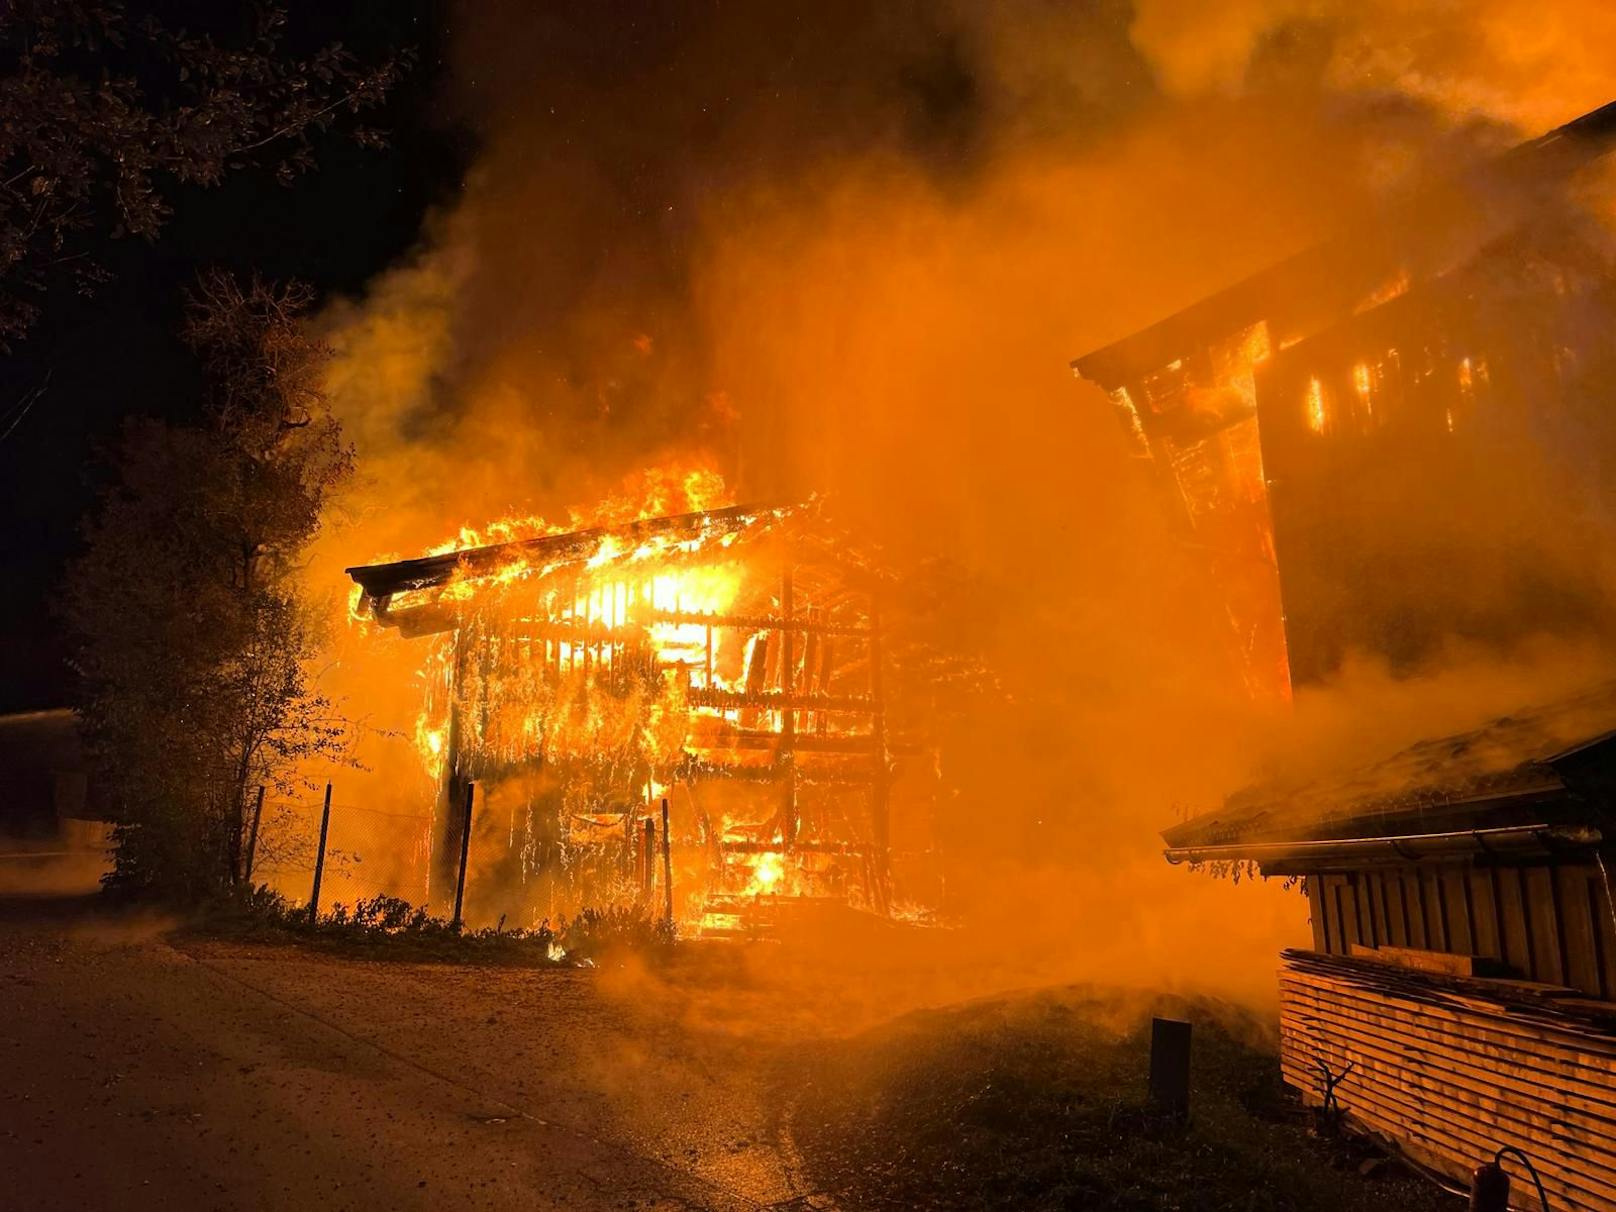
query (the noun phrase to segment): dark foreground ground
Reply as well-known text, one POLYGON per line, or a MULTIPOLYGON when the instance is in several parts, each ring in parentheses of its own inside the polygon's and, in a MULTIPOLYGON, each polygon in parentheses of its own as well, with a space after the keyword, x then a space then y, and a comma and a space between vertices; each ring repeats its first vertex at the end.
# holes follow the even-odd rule
POLYGON ((1209 1005, 1196 1005, 1196 1119, 1187 1133, 1166 1129, 1140 1112, 1146 1002, 1071 989, 982 997, 932 1010, 945 988, 935 973, 904 980, 818 955, 689 949, 664 969, 541 969, 391 962, 301 947, 206 939, 154 918, 106 915, 86 898, 0 898, 0 1208, 289 1208, 1036 1209, 1450 1209, 1457 1205, 1420 1182, 1394 1173, 1360 1176, 1357 1156, 1315 1138, 1278 1089, 1272 1056, 1241 1041, 1260 1027, 1209 1005))

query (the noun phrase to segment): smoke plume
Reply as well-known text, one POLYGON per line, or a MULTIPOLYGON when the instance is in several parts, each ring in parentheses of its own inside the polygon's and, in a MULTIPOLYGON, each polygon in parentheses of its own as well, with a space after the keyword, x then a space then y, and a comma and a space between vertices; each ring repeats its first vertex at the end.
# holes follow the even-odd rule
MULTIPOLYGON (((1385 713, 1410 687, 1359 666, 1302 725, 1246 702, 1220 654, 1218 593, 1175 541, 1100 392, 1071 378, 1067 362, 1303 246, 1392 190, 1580 112, 1616 92, 1616 73, 1597 59, 1616 17, 1595 4, 1484 4, 1327 1, 869 4, 468 3, 459 9, 447 104, 479 133, 481 152, 455 204, 429 219, 416 254, 324 317, 338 354, 332 401, 359 453, 359 485, 325 532, 309 575, 340 610, 346 565, 414 553, 499 517, 587 518, 589 505, 648 467, 698 465, 720 470, 744 499, 824 493, 845 517, 902 554, 946 557, 970 575, 982 606, 959 641, 982 651, 1012 692, 1014 711, 966 713, 949 751, 962 794, 942 807, 953 903, 988 947, 1036 954, 1042 972, 1201 983, 1263 996, 1275 946, 1305 935, 1305 902, 1274 887, 1232 889, 1161 864, 1156 831, 1309 745, 1308 760, 1333 761, 1354 720, 1378 719, 1375 746, 1537 690, 1538 665, 1476 675, 1467 660, 1432 675, 1418 701, 1455 709, 1385 713)), ((410 641, 335 626, 325 685, 369 726, 353 795, 418 808, 432 790, 406 740, 420 695, 410 641)))

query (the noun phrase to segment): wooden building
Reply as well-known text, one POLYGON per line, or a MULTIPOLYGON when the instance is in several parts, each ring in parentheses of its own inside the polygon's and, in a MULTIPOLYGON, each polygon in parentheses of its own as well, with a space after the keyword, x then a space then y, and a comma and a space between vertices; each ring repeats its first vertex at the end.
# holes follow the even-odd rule
MULTIPOLYGON (((1610 554, 1593 519, 1616 512, 1616 416, 1608 406, 1616 371, 1616 281, 1607 232, 1585 220, 1574 199, 1583 170, 1616 146, 1616 102, 1449 182, 1400 201, 1350 230, 1074 363, 1077 373, 1108 391, 1133 452, 1162 486, 1170 513, 1225 600, 1232 660, 1257 696, 1329 678, 1349 652, 1373 652, 1394 670, 1414 670, 1451 639, 1504 650, 1530 634, 1613 634, 1599 581, 1610 554), (1554 460, 1549 491, 1525 453, 1554 460)), ((1510 716, 1468 735, 1429 740, 1371 768, 1312 785, 1249 788, 1210 813, 1163 833, 1170 862, 1302 880, 1311 908, 1313 947, 1283 956, 1280 1019, 1285 1077, 1304 1097, 1458 1183, 1506 1144, 1525 1150, 1541 1169, 1554 1208, 1616 1209, 1616 935, 1611 878, 1616 856, 1616 687, 1510 716)), ((1535 1207, 1519 1167, 1513 1168, 1518 1207, 1535 1207)))
POLYGON ((442 782, 437 807, 435 884, 451 887, 468 782, 480 788, 478 814, 487 823, 485 866, 504 868, 504 900, 483 912, 510 912, 513 921, 633 898, 664 874, 646 842, 668 824, 682 917, 718 934, 770 906, 817 897, 887 914, 896 894, 920 900, 927 877, 905 858, 929 847, 931 764, 921 760, 925 722, 892 681, 903 668, 884 648, 880 598, 886 576, 810 508, 742 506, 554 535, 350 570, 375 621, 421 643, 428 691, 422 717, 442 782))
MULTIPOLYGON (((1375 766, 1311 786, 1249 788, 1216 811, 1165 832, 1168 861, 1220 870, 1254 865, 1264 876, 1302 879, 1311 911, 1313 948, 1285 952, 1280 975, 1284 1077, 1315 1107, 1329 1103, 1352 1124, 1459 1184, 1503 1146, 1515 1145, 1533 1158, 1556 1209, 1616 1209, 1616 931, 1611 878, 1616 852, 1616 685, 1501 720, 1471 733, 1425 742, 1375 766)), ((1515 1168, 1516 1206, 1531 1207, 1529 1181, 1515 1168)))
MULTIPOLYGON (((1072 363, 1077 374, 1108 392, 1133 454, 1158 482, 1170 516, 1225 602, 1231 660, 1254 694, 1284 697, 1292 685, 1327 677, 1351 648, 1376 650, 1395 666, 1414 666, 1449 634, 1484 642, 1511 640, 1523 600, 1565 627, 1606 625, 1577 575, 1543 567, 1529 542, 1507 546, 1500 527, 1448 525, 1436 554, 1452 566, 1429 578, 1433 525, 1455 503, 1498 501, 1515 486, 1497 475, 1511 453, 1532 442, 1557 446, 1567 460, 1616 446, 1605 390, 1616 362, 1616 296, 1609 273, 1608 233, 1582 216, 1573 197, 1588 168, 1616 146, 1615 102, 1454 179, 1388 205, 1351 228, 1072 363), (1486 578, 1487 595, 1460 591, 1486 578), (1419 526, 1402 524, 1423 509, 1419 526)), ((1565 484, 1616 484, 1616 468, 1567 468, 1565 484)), ((1591 511, 1566 507, 1566 530, 1591 511)))

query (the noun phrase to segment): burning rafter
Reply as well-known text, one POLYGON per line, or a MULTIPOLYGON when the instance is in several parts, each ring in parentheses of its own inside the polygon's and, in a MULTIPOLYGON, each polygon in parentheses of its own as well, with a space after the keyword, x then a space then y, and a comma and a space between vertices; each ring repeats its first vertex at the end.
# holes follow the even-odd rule
POLYGON ((794 512, 792 506, 742 505, 715 510, 640 520, 618 527, 596 527, 375 565, 348 567, 347 574, 360 586, 366 601, 372 603, 379 621, 388 622, 389 604, 396 595, 413 591, 440 590, 458 584, 475 584, 482 579, 537 573, 541 575, 626 557, 634 561, 684 550, 697 550, 711 542, 723 543, 746 530, 779 521, 794 512))

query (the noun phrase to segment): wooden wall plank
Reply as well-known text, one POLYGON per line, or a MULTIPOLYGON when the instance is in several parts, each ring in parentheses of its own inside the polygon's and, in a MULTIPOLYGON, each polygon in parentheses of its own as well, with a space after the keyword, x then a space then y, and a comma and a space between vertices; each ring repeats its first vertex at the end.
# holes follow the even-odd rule
POLYGON ((1326 875, 1322 877, 1321 896, 1329 925, 1330 951, 1334 954, 1348 954, 1348 949, 1340 909, 1339 887, 1342 877, 1338 875, 1326 875))
POLYGON ((1373 915, 1376 926, 1377 945, 1383 946, 1392 945, 1392 925, 1388 908, 1387 887, 1388 873, 1382 869, 1370 872, 1370 885, 1372 901, 1373 915))
POLYGON ((1495 900, 1492 871, 1473 867, 1467 871, 1474 926, 1474 935, 1472 940, 1473 954, 1501 960, 1503 955, 1498 907, 1495 900))
POLYGON ((1359 932, 1356 899, 1350 882, 1344 877, 1338 877, 1335 887, 1335 896, 1337 908, 1337 920, 1341 928, 1341 935, 1346 953, 1350 953, 1350 946, 1355 943, 1368 943, 1359 932))
MULTIPOLYGON (((1448 1040, 1416 1042, 1402 1028, 1370 1022, 1361 1026, 1358 1021, 1308 997, 1305 989, 1295 990, 1280 1004, 1284 1021, 1307 1029, 1310 1034, 1329 1033, 1348 1041, 1375 1064, 1414 1070, 1438 1079, 1452 1090, 1479 1101, 1498 1098, 1502 1092, 1523 1109, 1559 1125, 1559 1130, 1575 1133, 1584 1144, 1606 1150, 1616 1157, 1616 1122, 1610 1102, 1572 1090, 1524 1062, 1526 1054, 1518 1051, 1510 1062, 1484 1061, 1448 1040)), ((1613 1093, 1608 1082, 1593 1092, 1609 1098, 1613 1093)), ((1294 1044, 1290 1032, 1282 1040, 1282 1055, 1294 1044)))
POLYGON ((1394 871, 1382 871, 1377 878, 1377 890, 1380 901, 1380 925, 1382 929, 1382 942, 1393 947, 1406 947, 1407 943, 1399 940, 1403 927, 1403 912, 1398 902, 1398 877, 1394 871))
POLYGON ((1503 959, 1524 978, 1532 977, 1534 969, 1532 938, 1524 894, 1524 883, 1519 869, 1494 867, 1492 872, 1495 892, 1499 907, 1502 930, 1503 959))
POLYGON ((1450 864, 1442 867, 1436 873, 1445 909, 1444 915, 1448 944, 1445 950, 1458 954, 1474 954, 1471 919, 1473 915, 1466 868, 1450 864))
POLYGON ((1592 997, 1600 997, 1602 993, 1601 957, 1596 939, 1590 887, 1595 871, 1589 866, 1567 864, 1554 870, 1560 926, 1559 936, 1564 949, 1564 967, 1567 984, 1592 997))
POLYGON ((1380 939, 1374 915, 1374 897, 1370 880, 1371 873, 1364 871, 1355 871, 1352 877, 1353 894, 1357 905, 1360 939, 1373 947, 1378 947, 1380 939))
POLYGON ((1403 868, 1400 877, 1404 898, 1407 906, 1411 930, 1409 946, 1420 949, 1430 949, 1431 945, 1425 922, 1425 905, 1422 886, 1416 869, 1403 868))
POLYGON ((1328 954, 1332 952, 1328 918, 1326 914, 1322 891, 1324 879, 1321 875, 1311 875, 1304 877, 1309 901, 1314 949, 1328 954))
POLYGON ((1412 947, 1407 905, 1404 894, 1405 885, 1400 872, 1389 871, 1383 876, 1382 887, 1386 897, 1391 942, 1393 946, 1412 947))
POLYGON ((1549 867, 1535 866, 1521 870, 1523 892, 1533 956, 1531 979, 1550 984, 1564 984, 1566 980, 1559 938, 1560 925, 1556 912, 1556 898, 1553 873, 1549 867))
POLYGON ((1425 909, 1427 937, 1427 949, 1443 951, 1450 950, 1448 943, 1447 908, 1438 874, 1429 868, 1415 868, 1425 909))
MULTIPOLYGON (((1593 881, 1592 890, 1596 903, 1593 914, 1597 928, 1595 938, 1600 955, 1603 987, 1603 996, 1608 1000, 1616 1000, 1616 917, 1613 917, 1610 896, 1610 887, 1604 871, 1599 871, 1599 878, 1593 881)), ((1608 868, 1610 860, 1606 862, 1608 868)))
MULTIPOLYGON (((1462 1180, 1480 1150, 1508 1141, 1524 1147, 1538 1165, 1554 1206, 1616 1212, 1616 1032, 1583 1018, 1563 1018, 1546 1009, 1524 1018, 1508 994, 1493 1002, 1476 983, 1455 984, 1451 1001, 1388 968, 1383 978, 1362 968, 1331 969, 1337 961, 1292 952, 1281 975, 1281 1054, 1284 1076, 1314 1106, 1321 1099, 1319 1062, 1334 1073, 1353 1069, 1336 1094, 1349 1117, 1398 1141, 1407 1151, 1462 1180)), ((1564 951, 1555 937, 1553 958, 1573 961, 1581 935, 1569 899, 1577 892, 1588 909, 1587 934, 1592 939, 1598 899, 1589 899, 1590 870, 1553 873, 1542 867, 1525 879, 1529 890, 1540 895, 1544 878, 1557 880, 1566 936, 1564 951)), ((1542 911, 1532 923, 1532 937, 1546 947, 1556 914, 1542 911)))

